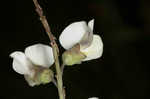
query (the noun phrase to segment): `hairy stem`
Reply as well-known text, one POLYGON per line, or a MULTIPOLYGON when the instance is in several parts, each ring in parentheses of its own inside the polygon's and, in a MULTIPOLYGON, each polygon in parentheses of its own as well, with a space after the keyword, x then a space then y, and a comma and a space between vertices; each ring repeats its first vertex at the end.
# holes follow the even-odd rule
POLYGON ((56 75, 57 80, 57 84, 59 96, 59 99, 65 99, 65 92, 63 87, 62 74, 59 62, 59 57, 58 59, 59 54, 59 50, 57 45, 55 41, 55 38, 51 32, 50 27, 45 16, 43 15, 43 11, 37 0, 33 0, 34 4, 36 8, 36 11, 40 17, 41 22, 49 38, 51 42, 51 45, 53 50, 53 54, 55 59, 55 63, 57 76, 56 75))

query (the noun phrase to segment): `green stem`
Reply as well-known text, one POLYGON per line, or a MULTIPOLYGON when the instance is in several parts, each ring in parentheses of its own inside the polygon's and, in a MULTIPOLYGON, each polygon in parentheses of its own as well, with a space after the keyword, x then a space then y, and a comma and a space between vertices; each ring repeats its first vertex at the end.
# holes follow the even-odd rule
POLYGON ((40 17, 41 22, 45 30, 48 35, 51 42, 52 48, 53 48, 53 52, 55 60, 56 69, 57 77, 56 76, 57 80, 57 84, 59 96, 60 98, 58 99, 65 99, 65 93, 63 88, 62 73, 60 67, 58 55, 59 50, 58 49, 57 45, 55 41, 55 37, 52 35, 50 27, 46 18, 43 14, 43 11, 37 0, 33 0, 34 4, 36 8, 36 11, 40 17))
POLYGON ((57 83, 58 91, 60 99, 65 99, 65 95, 64 91, 63 86, 62 74, 59 62, 58 54, 57 49, 57 47, 54 43, 53 47, 53 51, 55 60, 56 71, 57 75, 56 74, 57 83))

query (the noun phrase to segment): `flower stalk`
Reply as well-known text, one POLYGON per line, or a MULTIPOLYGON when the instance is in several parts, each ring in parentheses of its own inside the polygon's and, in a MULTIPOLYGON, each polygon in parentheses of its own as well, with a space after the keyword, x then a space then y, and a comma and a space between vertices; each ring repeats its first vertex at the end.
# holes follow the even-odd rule
POLYGON ((59 57, 58 59, 59 54, 59 50, 57 45, 55 41, 55 38, 51 32, 50 27, 47 21, 46 16, 43 15, 43 11, 37 0, 33 0, 34 4, 36 8, 36 12, 37 12, 40 18, 42 24, 51 42, 50 44, 51 44, 53 51, 53 53, 55 61, 56 74, 57 84, 59 96, 59 99, 65 99, 65 94, 63 86, 62 75, 62 74, 59 62, 59 57))
POLYGON ((51 45, 55 46, 54 47, 53 51, 54 55, 55 62, 56 70, 56 74, 58 75, 56 75, 58 90, 60 99, 65 99, 65 95, 63 85, 62 77, 62 73, 59 62, 58 54, 56 44, 53 45, 52 43, 51 45))

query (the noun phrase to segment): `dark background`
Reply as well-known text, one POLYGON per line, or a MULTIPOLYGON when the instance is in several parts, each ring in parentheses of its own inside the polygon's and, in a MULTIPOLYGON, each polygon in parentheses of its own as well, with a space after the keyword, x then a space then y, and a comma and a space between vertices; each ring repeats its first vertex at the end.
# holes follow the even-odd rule
MULTIPOLYGON (((104 45, 104 51, 103 56, 99 59, 81 63, 83 64, 65 68, 64 77, 64 84, 66 88, 67 95, 66 99, 86 99, 89 97, 96 96, 102 99, 148 99, 150 84, 149 60, 150 52, 149 54, 150 48, 150 1, 146 0, 39 0, 41 5, 43 8, 54 35, 58 38, 62 30, 68 25, 73 22, 83 20, 88 21, 94 18, 95 22, 94 33, 98 34, 102 37, 104 45)), ((22 75, 17 74, 12 68, 12 59, 8 57, 10 53, 17 50, 24 51, 24 48, 33 44, 37 43, 41 43, 48 44, 49 40, 44 30, 34 9, 34 6, 32 0, 16 0, 8 1, 3 4, 1 1, 1 25, 2 25, 0 30, 1 36, 0 35, 1 55, 0 80, 0 99, 58 99, 57 90, 51 82, 50 84, 37 86, 33 88, 29 87, 22 75)), ((60 47, 62 53, 64 51, 62 47, 60 47)))

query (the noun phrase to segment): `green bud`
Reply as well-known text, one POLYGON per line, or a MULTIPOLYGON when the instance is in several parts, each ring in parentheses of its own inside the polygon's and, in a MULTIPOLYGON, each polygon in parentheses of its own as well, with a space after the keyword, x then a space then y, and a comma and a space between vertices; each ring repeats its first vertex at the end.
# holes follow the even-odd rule
POLYGON ((81 52, 80 51, 79 45, 77 45, 71 49, 64 52, 62 56, 63 63, 66 65, 71 66, 75 64, 80 64, 85 57, 86 59, 86 56, 81 52))

